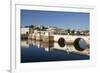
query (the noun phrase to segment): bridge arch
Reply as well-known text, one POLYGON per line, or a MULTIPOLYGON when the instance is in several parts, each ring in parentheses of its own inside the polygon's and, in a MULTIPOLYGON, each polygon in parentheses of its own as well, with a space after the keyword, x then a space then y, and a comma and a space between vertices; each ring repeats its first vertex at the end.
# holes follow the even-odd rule
POLYGON ((84 51, 88 46, 86 42, 87 41, 82 38, 76 38, 74 42, 74 46, 76 50, 80 51, 84 51))

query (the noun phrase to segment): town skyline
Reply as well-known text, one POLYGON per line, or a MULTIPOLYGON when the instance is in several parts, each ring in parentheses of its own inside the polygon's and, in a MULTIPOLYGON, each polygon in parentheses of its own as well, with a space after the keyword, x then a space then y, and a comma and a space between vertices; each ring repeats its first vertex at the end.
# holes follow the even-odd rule
POLYGON ((44 11, 30 10, 21 10, 21 26, 31 26, 29 25, 39 26, 54 27, 65 29, 78 30, 89 30, 89 13, 75 12, 63 12, 49 11, 44 11))

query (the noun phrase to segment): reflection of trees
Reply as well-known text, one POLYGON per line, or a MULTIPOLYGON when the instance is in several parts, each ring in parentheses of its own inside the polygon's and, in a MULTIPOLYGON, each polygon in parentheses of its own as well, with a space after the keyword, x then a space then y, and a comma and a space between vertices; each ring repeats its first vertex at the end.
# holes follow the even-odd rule
POLYGON ((21 39, 28 39, 29 33, 28 32, 25 34, 21 34, 21 39))

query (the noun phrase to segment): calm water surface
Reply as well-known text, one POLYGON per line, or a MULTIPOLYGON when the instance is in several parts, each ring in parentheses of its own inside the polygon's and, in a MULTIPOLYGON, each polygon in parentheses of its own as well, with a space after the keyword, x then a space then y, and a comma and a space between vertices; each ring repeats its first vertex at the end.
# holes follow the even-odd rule
POLYGON ((67 60, 65 61, 72 60, 70 61, 75 60, 89 60, 89 55, 88 55, 83 52, 77 51, 74 47, 73 45, 67 45, 66 43, 66 45, 62 47, 57 43, 51 42, 53 43, 47 42, 49 43, 45 43, 38 41, 23 40, 22 42, 21 40, 21 63, 36 62, 40 62, 55 61, 63 61, 67 60))

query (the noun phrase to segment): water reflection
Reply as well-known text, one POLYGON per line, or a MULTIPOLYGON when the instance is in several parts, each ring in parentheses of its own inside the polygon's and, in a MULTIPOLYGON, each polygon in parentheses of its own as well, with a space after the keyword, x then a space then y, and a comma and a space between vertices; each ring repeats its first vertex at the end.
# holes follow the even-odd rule
POLYGON ((83 51, 80 51, 76 49, 74 45, 69 45, 61 38, 62 39, 57 42, 45 42, 41 41, 29 40, 22 40, 21 43, 21 61, 22 63, 26 62, 24 63, 29 62, 40 62, 44 61, 42 62, 47 61, 55 61, 70 60, 84 60, 89 59, 89 48, 87 48, 83 51))

